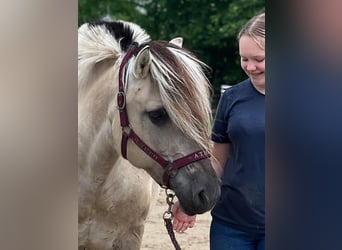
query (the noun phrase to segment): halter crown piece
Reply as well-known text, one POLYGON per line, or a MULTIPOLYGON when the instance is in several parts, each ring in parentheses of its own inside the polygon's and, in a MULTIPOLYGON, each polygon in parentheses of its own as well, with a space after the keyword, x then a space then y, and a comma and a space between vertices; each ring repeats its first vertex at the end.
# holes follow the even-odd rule
POLYGON ((139 137, 130 126, 126 108, 126 99, 124 89, 123 78, 123 74, 126 68, 126 65, 130 58, 139 51, 141 47, 140 47, 135 43, 133 43, 128 50, 126 54, 122 60, 119 70, 119 87, 117 97, 117 101, 120 118, 120 124, 122 128, 121 153, 124 158, 127 159, 127 143, 129 138, 143 151, 154 160, 160 164, 164 168, 163 182, 162 187, 167 188, 169 187, 169 180, 173 173, 177 170, 181 168, 194 162, 208 158, 209 154, 205 151, 201 150, 197 151, 178 159, 173 162, 166 160, 147 145, 139 137), (129 128, 127 133, 126 131, 125 128, 129 128))

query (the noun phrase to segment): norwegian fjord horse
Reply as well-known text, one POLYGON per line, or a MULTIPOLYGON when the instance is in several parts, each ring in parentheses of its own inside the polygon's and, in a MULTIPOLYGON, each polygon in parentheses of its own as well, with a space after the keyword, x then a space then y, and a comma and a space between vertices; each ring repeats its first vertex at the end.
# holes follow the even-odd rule
POLYGON ((209 98, 209 83, 204 72, 205 65, 191 53, 182 47, 182 39, 178 38, 169 41, 152 41, 147 33, 137 25, 129 22, 119 21, 101 22, 83 24, 78 31, 78 115, 79 207, 79 249, 96 250, 111 249, 136 250, 140 248, 144 225, 152 198, 155 183, 174 191, 184 211, 190 215, 203 213, 211 209, 219 196, 219 181, 208 158, 210 151, 211 110, 209 98))

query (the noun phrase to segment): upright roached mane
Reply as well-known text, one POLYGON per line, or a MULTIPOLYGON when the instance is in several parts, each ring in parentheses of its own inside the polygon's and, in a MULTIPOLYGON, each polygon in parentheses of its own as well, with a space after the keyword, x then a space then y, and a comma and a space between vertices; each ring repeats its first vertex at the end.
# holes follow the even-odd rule
MULTIPOLYGON (((150 47, 152 64, 150 69, 153 83, 159 87, 161 97, 170 118, 183 133, 193 139, 205 150, 210 152, 210 134, 211 108, 209 100, 209 93, 207 87, 209 84, 204 71, 207 67, 204 63, 198 60, 191 52, 167 42, 157 41, 152 41, 147 33, 137 25, 132 23, 120 21, 122 24, 122 31, 114 30, 105 21, 102 25, 86 24, 79 29, 79 53, 78 51, 79 69, 78 76, 80 80, 79 94, 89 87, 86 80, 91 73, 92 67, 97 63, 109 58, 122 59, 122 56, 133 42, 137 42, 139 45, 147 43, 150 47), (199 81, 196 79, 204 79, 208 82, 199 81), (130 37, 130 39, 123 40, 122 37, 130 37)), ((132 70, 132 64, 128 64, 128 71, 132 70)))

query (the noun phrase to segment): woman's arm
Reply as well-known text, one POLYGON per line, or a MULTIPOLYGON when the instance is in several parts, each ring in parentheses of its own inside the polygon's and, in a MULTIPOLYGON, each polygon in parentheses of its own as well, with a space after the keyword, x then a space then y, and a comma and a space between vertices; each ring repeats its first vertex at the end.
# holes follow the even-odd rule
POLYGON ((231 144, 229 143, 218 143, 214 142, 213 144, 213 148, 211 160, 211 163, 218 177, 222 177, 225 164, 229 158, 231 153, 231 144))

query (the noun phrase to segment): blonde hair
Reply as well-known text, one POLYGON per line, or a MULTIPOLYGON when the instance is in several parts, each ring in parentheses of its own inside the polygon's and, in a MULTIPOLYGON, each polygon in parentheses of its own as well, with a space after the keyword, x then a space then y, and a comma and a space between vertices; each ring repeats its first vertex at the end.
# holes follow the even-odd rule
POLYGON ((242 28, 238 34, 237 38, 238 42, 243 35, 250 37, 257 43, 260 48, 265 49, 265 13, 261 13, 261 14, 255 16, 250 19, 242 28))

